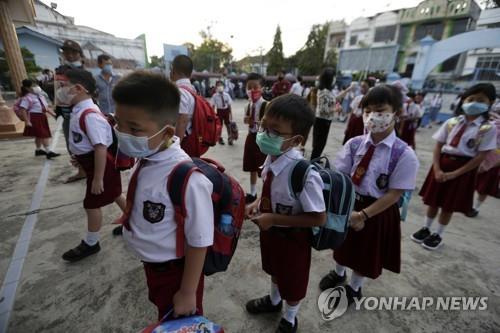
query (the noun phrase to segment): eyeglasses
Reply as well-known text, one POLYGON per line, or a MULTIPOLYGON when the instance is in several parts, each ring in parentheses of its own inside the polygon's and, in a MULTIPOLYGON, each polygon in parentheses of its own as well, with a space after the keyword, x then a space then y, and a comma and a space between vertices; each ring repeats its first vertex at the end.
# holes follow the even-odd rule
POLYGON ((269 128, 265 128, 261 125, 260 124, 258 131, 261 133, 267 133, 268 136, 272 138, 276 138, 281 137, 285 135, 293 135, 293 133, 281 133, 269 128))

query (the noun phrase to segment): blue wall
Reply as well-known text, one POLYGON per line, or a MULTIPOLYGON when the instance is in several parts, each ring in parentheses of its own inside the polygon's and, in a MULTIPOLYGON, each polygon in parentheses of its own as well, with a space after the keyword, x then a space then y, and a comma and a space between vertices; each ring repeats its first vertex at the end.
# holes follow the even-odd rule
MULTIPOLYGON (((23 33, 18 35, 19 43, 21 47, 24 47, 34 54, 35 58, 36 64, 43 69, 46 68, 53 69, 59 66, 59 47, 54 44, 39 38, 23 33)), ((0 48, 4 48, 0 41, 0 48)))

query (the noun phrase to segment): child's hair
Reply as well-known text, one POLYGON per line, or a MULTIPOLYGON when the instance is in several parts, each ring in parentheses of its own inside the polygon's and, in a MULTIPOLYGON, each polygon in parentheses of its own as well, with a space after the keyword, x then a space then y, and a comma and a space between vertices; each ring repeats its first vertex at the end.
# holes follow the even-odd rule
POLYGON ((363 98, 360 103, 362 109, 370 105, 378 105, 387 104, 393 107, 394 112, 399 112, 402 108, 402 95, 399 89, 392 85, 383 84, 370 89, 369 91, 363 98))
POLYGON ((370 88, 374 87, 375 83, 376 82, 372 79, 368 78, 365 79, 361 81, 364 82, 368 85, 369 89, 370 88))
POLYGON ((323 70, 319 77, 319 90, 328 89, 328 90, 332 90, 333 88, 333 84, 335 76, 335 71, 333 68, 329 67, 324 69, 323 70))
POLYGON ((102 54, 98 56, 97 59, 98 64, 102 64, 105 61, 107 61, 111 59, 112 58, 108 55, 106 54, 102 54))
POLYGON ((21 97, 23 97, 32 91, 29 89, 31 89, 33 85, 33 81, 29 79, 24 79, 23 81, 22 79, 21 93, 21 97))
POLYGON ((287 94, 280 96, 273 99, 266 108, 265 115, 267 117, 278 118, 285 121, 290 121, 292 129, 294 135, 301 135, 306 139, 315 120, 315 115, 305 99, 295 94, 287 94))
POLYGON ((138 70, 122 78, 113 89, 112 96, 115 102, 119 104, 143 108, 142 109, 162 126, 168 123, 174 125, 176 121, 178 113, 180 101, 180 94, 178 88, 163 75, 142 70, 138 70))
POLYGON ((172 63, 172 70, 177 74, 181 74, 186 77, 190 78, 194 67, 191 58, 185 55, 177 55, 174 59, 172 63))
POLYGON ((224 85, 224 82, 220 80, 217 80, 216 82, 216 86, 219 85, 224 85))
POLYGON ((416 96, 415 92, 411 91, 407 93, 407 97, 412 98, 410 99, 414 99, 416 96))
POLYGON ((253 73, 249 73, 247 77, 247 82, 250 81, 258 81, 261 86, 263 85, 263 80, 264 82, 262 75, 261 75, 257 73, 251 72, 253 73))
POLYGON ((65 76, 68 78, 69 82, 75 84, 79 84, 84 87, 87 91, 89 95, 93 96, 96 90, 96 83, 94 78, 90 72, 83 69, 70 69, 65 72, 65 76))

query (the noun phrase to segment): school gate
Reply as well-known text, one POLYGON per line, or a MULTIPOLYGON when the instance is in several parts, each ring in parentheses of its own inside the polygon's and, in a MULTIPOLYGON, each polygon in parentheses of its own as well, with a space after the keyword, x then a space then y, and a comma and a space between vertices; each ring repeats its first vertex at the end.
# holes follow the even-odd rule
POLYGON ((459 34, 441 41, 437 42, 430 36, 423 38, 420 42, 421 47, 418 53, 416 63, 412 74, 411 83, 412 88, 416 90, 423 88, 424 81, 431 71, 438 65, 447 59, 453 56, 469 50, 484 48, 491 48, 500 47, 500 27, 493 29, 486 29, 473 31, 459 34))

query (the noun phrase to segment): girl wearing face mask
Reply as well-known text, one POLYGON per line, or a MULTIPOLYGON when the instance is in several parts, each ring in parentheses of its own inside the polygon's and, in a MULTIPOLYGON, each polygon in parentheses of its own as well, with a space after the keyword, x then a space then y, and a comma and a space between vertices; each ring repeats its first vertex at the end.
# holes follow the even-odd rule
POLYGON ((402 95, 395 86, 381 85, 370 90, 360 103, 363 113, 364 126, 367 134, 350 139, 338 155, 335 163, 336 169, 350 175, 356 191, 356 202, 350 221, 350 228, 345 241, 340 248, 334 251, 335 268, 320 281, 320 289, 325 290, 343 284, 347 279, 346 267, 352 269, 352 275, 346 286, 346 292, 349 304, 361 296, 361 290, 366 277, 376 280, 381 274, 383 268, 396 273, 400 272, 401 245, 400 214, 397 204, 404 191, 414 190, 419 163, 413 150, 403 141, 396 137, 394 128, 395 118, 402 110, 402 95))
POLYGON ((21 117, 25 123, 25 128, 22 136, 35 137, 35 144, 36 148, 35 152, 35 156, 45 156, 49 159, 61 155, 50 150, 51 134, 46 114, 47 113, 55 117, 55 113, 49 108, 47 102, 42 94, 41 88, 33 83, 31 80, 23 80, 21 90, 21 98, 15 103, 20 110, 21 117))
POLYGON ((432 137, 437 141, 433 156, 433 164, 419 194, 423 197, 424 204, 428 206, 423 228, 411 236, 414 241, 420 243, 425 249, 433 250, 442 245, 442 236, 445 228, 450 222, 453 212, 470 213, 473 207, 473 196, 477 169, 489 152, 497 148, 496 135, 496 128, 488 119, 488 112, 496 97, 495 87, 490 84, 477 84, 468 89, 463 95, 460 106, 464 114, 447 120, 432 137), (432 225, 441 207, 436 230, 431 230, 432 225))

